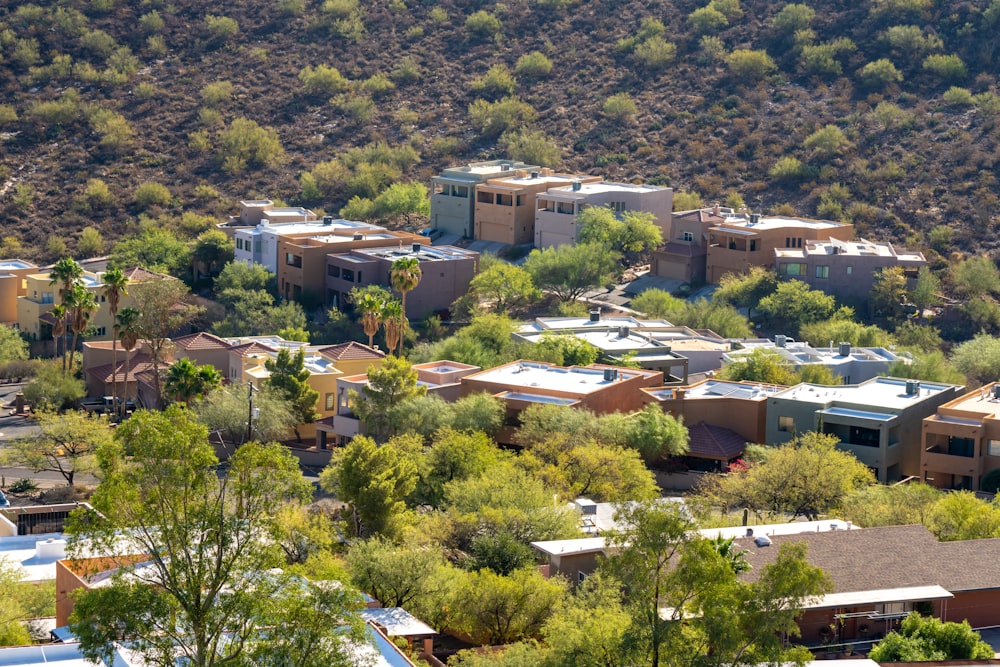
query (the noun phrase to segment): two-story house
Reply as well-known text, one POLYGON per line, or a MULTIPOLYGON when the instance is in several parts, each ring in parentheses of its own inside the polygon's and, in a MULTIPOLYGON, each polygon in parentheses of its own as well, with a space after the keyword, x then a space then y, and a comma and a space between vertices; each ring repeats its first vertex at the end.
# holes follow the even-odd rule
POLYGON ((432 178, 430 202, 430 226, 446 233, 472 239, 474 234, 475 200, 476 186, 494 178, 513 174, 520 170, 528 172, 540 170, 541 167, 511 160, 495 160, 470 163, 466 165, 447 168, 440 174, 432 178))
POLYGON ((921 452, 920 479, 938 488, 981 490, 984 475, 1000 468, 1000 383, 993 383, 968 393, 940 406, 935 413, 923 420, 923 444, 921 452))

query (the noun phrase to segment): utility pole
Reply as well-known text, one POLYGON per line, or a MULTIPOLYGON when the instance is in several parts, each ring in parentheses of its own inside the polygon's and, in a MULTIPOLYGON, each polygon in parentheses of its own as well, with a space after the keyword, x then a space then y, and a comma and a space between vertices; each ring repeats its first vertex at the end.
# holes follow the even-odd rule
POLYGON ((253 395, 256 390, 252 382, 247 383, 249 387, 248 398, 248 416, 247 433, 245 442, 250 442, 252 438, 252 428, 253 414, 254 412, 252 398, 253 400, 253 395))

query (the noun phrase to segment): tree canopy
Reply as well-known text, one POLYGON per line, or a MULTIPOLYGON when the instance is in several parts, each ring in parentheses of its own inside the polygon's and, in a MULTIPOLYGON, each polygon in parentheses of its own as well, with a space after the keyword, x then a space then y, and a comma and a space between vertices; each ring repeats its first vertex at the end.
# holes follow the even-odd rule
POLYGON ((531 276, 536 286, 554 294, 562 301, 566 302, 575 300, 589 290, 605 285, 611 281, 618 269, 619 254, 598 243, 581 243, 542 249, 533 249, 523 267, 531 276))
POLYGON ((973 631, 968 621, 956 622, 943 622, 938 618, 922 616, 916 612, 912 612, 901 623, 899 631, 892 631, 872 647, 868 658, 881 663, 962 660, 979 660, 992 658, 994 654, 992 646, 983 640, 978 632, 973 631))

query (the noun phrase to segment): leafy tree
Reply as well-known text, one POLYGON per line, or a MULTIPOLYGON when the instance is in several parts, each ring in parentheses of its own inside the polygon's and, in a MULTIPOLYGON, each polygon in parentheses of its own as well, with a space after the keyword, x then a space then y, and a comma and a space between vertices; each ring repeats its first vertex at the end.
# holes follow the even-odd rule
POLYGON ((536 79, 548 76, 552 72, 553 65, 550 59, 542 53, 537 50, 519 57, 515 67, 515 75, 530 79, 536 79))
POLYGON ((367 385, 359 392, 351 392, 350 399, 351 408, 375 439, 383 439, 390 432, 389 414, 392 407, 412 397, 424 395, 427 387, 417 384, 417 374, 410 363, 404 359, 390 355, 384 359, 380 368, 369 367, 367 385))
POLYGON ((746 50, 736 49, 726 57, 726 64, 731 74, 740 79, 746 79, 753 82, 764 78, 776 70, 777 66, 771 57, 764 50, 746 50))
POLYGON ((452 403, 452 420, 451 425, 454 430, 468 433, 481 432, 490 437, 495 436, 502 426, 506 417, 506 405, 504 401, 484 392, 480 392, 467 395, 452 403))
POLYGON ((993 261, 984 255, 961 260, 951 267, 950 278, 956 292, 961 295, 968 298, 984 296, 997 293, 1000 289, 1000 272, 993 261))
POLYGON ((239 173, 245 170, 247 166, 274 167, 285 161, 285 153, 277 133, 273 128, 260 126, 255 121, 244 118, 235 118, 228 127, 220 132, 218 138, 218 146, 216 154, 223 170, 228 173, 239 173))
MULTIPOLYGON (((118 563, 120 574, 136 573, 141 581, 156 581, 156 585, 135 584, 128 576, 115 576, 109 586, 90 589, 77 597, 71 623, 85 656, 94 662, 109 654, 117 640, 142 637, 131 649, 151 664, 173 661, 179 651, 193 666, 204 667, 232 662, 245 651, 268 663, 277 656, 264 654, 275 642, 268 631, 276 625, 303 624, 298 609, 314 609, 323 593, 299 580, 293 584, 285 575, 261 575, 283 561, 279 547, 267 538, 276 511, 286 502, 303 502, 311 491, 299 472, 297 460, 281 446, 249 443, 231 456, 227 473, 219 475, 217 459, 207 439, 207 431, 183 409, 173 405, 163 412, 139 411, 116 430, 114 443, 98 451, 102 480, 91 501, 98 513, 81 511, 73 516, 70 528, 74 546, 85 541, 110 554, 122 553, 122 535, 131 544, 126 552, 148 554, 147 561, 137 564, 128 560, 118 563), (294 595, 305 588, 310 595, 294 595)), ((326 629, 307 638, 330 648, 322 657, 338 665, 350 663, 341 628, 327 622, 326 629)), ((354 628, 351 594, 346 591, 321 609, 354 628)), ((285 660, 312 666, 305 647, 281 646, 285 660)))
POLYGON ((744 381, 791 386, 798 383, 799 379, 796 374, 779 354, 771 350, 757 348, 748 354, 742 356, 737 360, 724 365, 719 374, 719 378, 735 381, 744 381))
POLYGON ((422 273, 419 260, 415 257, 402 257, 394 261, 390 268, 390 281, 394 289, 400 292, 401 296, 402 317, 400 319, 400 342, 398 356, 402 357, 407 319, 406 314, 406 297, 409 292, 416 288, 422 278, 422 273))
MULTIPOLYGON (((214 287, 216 295, 233 294, 229 290, 240 291, 265 291, 273 296, 277 294, 276 276, 268 271, 263 265, 255 264, 248 264, 241 262, 230 262, 224 266, 215 280, 214 287)), ((224 301, 232 303, 232 296, 224 301)))
POLYGON ((582 441, 560 434, 555 434, 547 440, 536 444, 517 459, 518 465, 532 472, 564 497, 586 497, 599 502, 624 502, 658 497, 659 493, 653 474, 645 465, 638 450, 630 447, 602 444, 592 441, 582 441))
POLYGON ((77 475, 89 473, 96 469, 95 452, 112 439, 107 419, 92 416, 84 412, 69 411, 65 413, 40 412, 35 415, 39 434, 15 440, 4 456, 9 462, 28 467, 36 472, 49 471, 56 472, 63 476, 69 486, 73 486, 77 475))
POLYGON ((394 536, 401 529, 400 520, 405 510, 404 499, 413 492, 417 479, 417 468, 405 446, 399 446, 400 441, 396 439, 380 446, 367 436, 356 436, 345 448, 336 451, 334 459, 320 474, 320 486, 351 506, 352 525, 353 533, 360 537, 369 537, 377 535, 394 536))
POLYGON ((674 324, 686 326, 695 329, 708 329, 726 338, 742 338, 750 335, 750 325, 748 319, 733 307, 725 303, 700 298, 693 301, 681 301, 677 310, 668 314, 666 318, 674 324))
POLYGON ((654 403, 629 417, 627 441, 629 445, 639 451, 645 461, 652 462, 666 456, 680 456, 688 452, 688 431, 681 421, 663 411, 654 403))
POLYGON ((876 272, 873 286, 870 292, 870 303, 874 315, 885 318, 892 322, 898 321, 903 315, 903 306, 906 296, 906 280, 902 267, 894 266, 880 269, 876 272))
POLYGON ((62 411, 71 408, 87 394, 83 381, 61 371, 55 362, 39 364, 33 380, 25 386, 24 391, 25 398, 35 411, 44 410, 62 411))
POLYGON ((598 244, 583 243, 574 245, 566 245, 550 248, 532 250, 524 265, 536 285, 542 289, 553 293, 563 302, 573 301, 589 290, 611 281, 618 267, 619 255, 598 244))
POLYGON ((572 334, 553 334, 547 331, 537 343, 531 346, 526 350, 524 358, 539 361, 545 361, 561 366, 584 366, 595 363, 600 355, 599 348, 572 334))
POLYGON ((626 664, 631 650, 626 644, 626 634, 632 619, 623 603, 619 582, 597 572, 585 580, 572 596, 549 617, 542 629, 546 645, 550 651, 549 664, 558 665, 576 665, 580 667, 618 667, 626 664))
POLYGON ((29 612, 22 603, 18 593, 22 588, 22 568, 4 558, 0 562, 0 645, 7 646, 15 646, 31 644, 31 637, 23 621, 31 617, 29 612))
POLYGON ((940 352, 942 341, 940 334, 935 326, 925 324, 921 324, 908 320, 897 327, 894 333, 895 338, 898 345, 924 352, 936 351, 940 352))
POLYGON ((754 266, 744 273, 730 273, 722 276, 719 287, 713 295, 714 300, 726 302, 738 307, 747 309, 748 318, 752 319, 753 309, 757 307, 761 300, 775 292, 778 286, 777 276, 772 270, 758 266, 754 266))
POLYGON ((635 102, 628 93, 623 92, 615 94, 607 98, 602 107, 602 114, 609 120, 613 122, 620 123, 629 121, 638 113, 638 108, 635 102))
POLYGON ((191 251, 187 244, 166 229, 149 227, 143 230, 139 235, 125 238, 116 243, 112 250, 109 265, 118 268, 126 269, 138 266, 165 273, 180 278, 187 277, 191 267, 191 251))
POLYGON ((986 384, 1000 378, 1000 339, 982 333, 954 348, 952 352, 951 360, 955 367, 971 381, 981 385, 986 384))
POLYGON ((204 271, 199 267, 194 278, 204 276, 210 278, 216 276, 223 266, 232 261, 234 256, 234 242, 227 237, 225 233, 219 230, 212 229, 199 234, 195 241, 191 254, 193 260, 199 263, 204 267, 204 271))
POLYGON ((961 385, 967 382, 966 376, 938 349, 932 349, 928 351, 918 351, 909 363, 902 359, 893 362, 887 372, 888 376, 901 378, 908 378, 961 385))
POLYGON ((799 382, 828 386, 840 385, 843 381, 841 377, 835 374, 831 368, 822 364, 806 364, 800 367, 798 374, 799 382))
POLYGON ((566 583, 560 579, 545 579, 534 567, 514 571, 510 576, 502 576, 489 569, 464 574, 457 584, 453 599, 454 611, 454 625, 478 643, 491 645, 509 643, 536 635, 566 594, 566 583))
POLYGON ((870 659, 880 662, 907 662, 986 659, 993 657, 994 651, 990 644, 982 640, 980 634, 972 629, 968 622, 964 620, 960 623, 944 622, 937 618, 921 616, 918 612, 911 612, 902 622, 899 631, 892 631, 871 648, 870 659))
POLYGON ((298 426, 305 423, 310 423, 317 418, 316 405, 320 393, 313 389, 307 381, 310 373, 305 367, 305 356, 304 347, 300 347, 293 356, 287 348, 282 348, 274 359, 265 359, 265 368, 270 373, 265 383, 278 392, 289 402, 296 419, 295 429, 297 438, 301 442, 298 426))
POLYGON ((534 640, 527 640, 505 645, 499 649, 485 652, 473 649, 462 650, 455 654, 448 662, 455 667, 533 667, 546 664, 547 649, 534 640))
POLYGON ((508 131, 517 130, 529 125, 537 115, 535 109, 528 103, 515 96, 509 96, 495 102, 491 102, 481 99, 477 99, 470 105, 468 110, 472 123, 479 131, 484 138, 491 138, 499 136, 508 131))
POLYGON ((517 444, 526 447, 531 447, 549 440, 553 435, 561 434, 575 440, 597 439, 601 440, 601 432, 597 416, 588 410, 573 408, 566 406, 539 403, 528 406, 519 416, 521 424, 515 436, 517 444))
POLYGON ((631 300, 630 307, 652 318, 668 318, 683 308, 683 301, 663 290, 652 288, 644 291, 631 300))
POLYGON ((415 351, 413 356, 415 361, 425 361, 445 359, 487 368, 516 360, 521 356, 520 349, 511 338, 516 324, 506 315, 494 314, 485 314, 474 317, 469 325, 461 329, 450 337, 415 351))
POLYGON ((662 234, 651 213, 635 211, 624 212, 619 220, 613 210, 607 207, 589 207, 580 213, 577 220, 578 242, 600 244, 614 251, 634 258, 645 254, 663 244, 662 234))
POLYGON ((772 26, 777 30, 787 35, 793 35, 797 32, 808 28, 815 17, 816 11, 811 7, 805 4, 800 4, 790 3, 781 8, 772 20, 772 26))
POLYGON ((28 359, 28 345, 17 330, 9 326, 0 326, 0 364, 6 363, 17 360, 24 360, 28 359))
POLYGON ((345 562, 352 581, 359 589, 374 597, 385 607, 408 607, 419 598, 433 593, 428 587, 435 583, 433 574, 445 565, 443 554, 436 547, 413 544, 396 545, 384 537, 378 536, 354 542, 347 552, 345 562))
POLYGON ((893 337, 886 331, 874 325, 865 325, 850 319, 835 317, 824 321, 803 325, 800 330, 800 338, 816 347, 827 347, 832 340, 834 344, 842 342, 847 342, 856 347, 888 347, 894 343, 893 337))
POLYGON ((189 405, 194 400, 202 397, 222 384, 223 377, 212 365, 195 365, 187 358, 181 358, 168 368, 165 381, 165 390, 174 400, 189 405))
POLYGON ((98 255, 103 252, 105 244, 103 237, 98 229, 91 227, 87 227, 82 230, 77 242, 77 248, 79 253, 85 257, 90 257, 98 255))
POLYGON ((903 75, 889 59, 882 58, 864 65, 858 72, 862 84, 866 87, 874 89, 879 88, 883 88, 891 84, 900 83, 903 79, 903 75))
POLYGON ((144 210, 156 206, 168 206, 172 199, 171 191, 165 186, 156 182, 145 182, 136 187, 133 193, 133 200, 137 206, 144 210))
POLYGON ((841 502, 840 513, 843 518, 859 526, 868 527, 895 525, 926 524, 931 507, 943 495, 942 491, 923 483, 908 483, 889 486, 877 485, 866 486, 850 492, 841 502))
POLYGON ((149 350, 153 372, 155 399, 158 405, 162 400, 160 367, 166 351, 171 344, 169 336, 198 315, 202 309, 183 302, 189 292, 188 287, 178 280, 151 280, 138 283, 131 287, 131 294, 139 312, 134 327, 139 339, 144 340, 149 350))
POLYGON ((919 317, 923 318, 927 309, 932 307, 938 303, 940 299, 940 281, 934 273, 927 267, 923 266, 918 271, 917 279, 913 289, 909 290, 908 297, 917 308, 919 317))
MULTIPOLYGON (((246 440, 249 406, 248 399, 249 387, 236 384, 230 384, 209 393, 191 406, 196 418, 212 432, 217 433, 227 442, 241 445, 246 440)), ((264 442, 287 440, 294 432, 297 420, 291 405, 279 391, 265 384, 253 395, 253 405, 260 409, 259 416, 253 420, 253 432, 257 439, 264 442)))
POLYGON ((969 540, 1000 536, 1000 507, 980 499, 972 491, 959 491, 939 496, 927 512, 924 525, 941 541, 969 540))
POLYGON ((806 283, 796 280, 791 280, 780 283, 774 293, 761 299, 757 309, 770 320, 783 323, 791 335, 798 335, 801 325, 828 319, 833 315, 836 306, 834 297, 830 296, 819 290, 810 289, 806 283))
POLYGON ((533 283, 531 276, 524 268, 498 261, 478 273, 472 280, 470 284, 470 289, 478 299, 492 302, 495 312, 502 314, 519 307, 539 298, 540 293, 533 283))
POLYGON ((445 426, 436 434, 421 463, 420 477, 414 495, 414 502, 428 505, 436 509, 443 505, 445 485, 453 481, 477 477, 485 473, 505 457, 489 438, 483 432, 462 432, 445 426))
POLYGON ((350 83, 335 67, 320 64, 315 67, 307 66, 299 72, 298 77, 303 85, 303 90, 308 94, 322 96, 327 99, 335 94, 349 89, 350 83))
POLYGON ((801 516, 814 520, 834 509, 852 491, 874 483, 874 477, 869 469, 852 455, 836 448, 837 436, 806 432, 786 444, 769 450, 765 461, 708 481, 700 492, 719 507, 746 507, 760 516, 773 517, 785 512, 793 518, 801 516))
POLYGON ((686 211, 704 208, 705 205, 702 196, 696 192, 680 190, 674 193, 673 203, 672 207, 674 211, 686 211))

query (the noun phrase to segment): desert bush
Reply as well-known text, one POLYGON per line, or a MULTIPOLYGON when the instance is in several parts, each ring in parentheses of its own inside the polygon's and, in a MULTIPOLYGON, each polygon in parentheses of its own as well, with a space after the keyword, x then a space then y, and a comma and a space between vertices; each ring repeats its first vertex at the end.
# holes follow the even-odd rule
POLYGON ((703 62, 713 63, 722 62, 725 60, 727 53, 725 45, 720 37, 713 35, 703 35, 699 41, 699 49, 701 53, 700 60, 703 62))
POLYGON ((655 36, 638 45, 635 49, 635 56, 642 64, 648 68, 656 70, 664 68, 676 59, 677 48, 676 45, 659 36, 655 36))
POLYGON ((902 82, 903 78, 902 74, 890 60, 883 58, 866 64, 858 72, 861 82, 865 87, 873 89, 883 88, 889 85, 902 82))
POLYGON ((99 143, 102 148, 114 152, 120 152, 131 146, 135 131, 127 119, 113 110, 93 107, 88 114, 91 127, 101 138, 99 143))
POLYGON ((959 56, 952 54, 930 54, 924 60, 922 66, 924 70, 933 74, 943 81, 946 82, 958 81, 966 78, 968 73, 966 66, 959 56))
POLYGON ((235 90, 234 86, 230 81, 223 80, 206 84, 200 91, 200 96, 204 105, 210 108, 214 108, 232 100, 235 90))
POLYGON ((6 126, 15 123, 18 119, 18 115, 14 106, 9 104, 0 104, 0 127, 6 126))
POLYGON ((142 30, 147 33, 159 33, 165 28, 165 21, 156 9, 151 11, 142 15, 139 20, 139 25, 142 30))
POLYGON ((536 79, 545 77, 549 75, 553 68, 553 63, 549 58, 539 51, 535 51, 530 53, 522 55, 518 60, 515 67, 515 75, 530 79, 536 79))
POLYGON ((156 182, 145 182, 136 187, 133 193, 133 200, 141 209, 147 209, 153 206, 166 206, 170 204, 172 197, 170 190, 164 185, 156 182))
POLYGON ((28 115, 34 119, 49 127, 61 128, 79 119, 81 110, 79 94, 76 89, 70 88, 63 93, 58 100, 41 101, 33 103, 29 108, 28 115))
POLYGON ((764 50, 735 50, 726 57, 727 66, 732 74, 740 79, 759 80, 769 75, 777 69, 775 62, 764 50))
POLYGON ((87 211, 106 208, 114 204, 116 199, 107 184, 101 179, 93 178, 88 180, 85 187, 77 198, 76 202, 77 208, 83 211, 87 211))
POLYGON ((237 21, 230 17, 210 14, 205 17, 205 26, 212 40, 222 42, 227 41, 235 37, 239 34, 239 25, 237 21))
POLYGON ((500 33, 502 26, 500 19, 484 10, 478 10, 469 16, 465 23, 465 29, 469 36, 475 38, 481 38, 492 37, 500 33))
POLYGON ((82 230, 77 242, 77 250, 79 255, 83 257, 92 257, 99 256, 103 251, 105 247, 105 242, 99 230, 93 227, 87 227, 82 230))
POLYGON ((370 97, 363 95, 346 95, 330 100, 332 104, 337 107, 344 113, 356 121, 360 123, 366 122, 370 120, 375 110, 375 103, 370 97))
POLYGON ((557 167, 561 160, 561 150, 553 139, 540 131, 522 130, 515 132, 510 132, 503 134, 498 142, 503 149, 508 158, 534 165, 542 165, 553 168, 557 167))
POLYGON ((151 35, 146 40, 146 49, 149 54, 153 56, 158 57, 165 55, 168 49, 164 37, 161 35, 151 35))
POLYGON ((775 16, 772 20, 772 26, 777 30, 787 35, 793 35, 797 32, 805 29, 809 27, 815 17, 816 12, 813 8, 805 4, 798 4, 792 3, 784 6, 775 16))
POLYGON ((606 99, 602 107, 602 113, 608 119, 614 122, 622 122, 630 119, 634 117, 638 110, 637 106, 635 102, 628 93, 623 92, 613 95, 606 99))
POLYGON ((381 97, 386 95, 395 89, 395 85, 388 75, 381 73, 377 73, 366 80, 362 83, 361 88, 374 97, 381 97))
POLYGON ((101 58, 108 58, 118 45, 115 39, 109 34, 102 30, 96 29, 92 29, 83 33, 79 39, 79 45, 89 54, 101 58))
POLYGON ((285 153, 276 130, 269 127, 262 127, 254 121, 244 118, 235 118, 228 128, 220 132, 217 157, 226 173, 237 173, 242 171, 249 165, 265 167, 273 167, 284 161, 285 153))
POLYGON ((421 69, 418 63, 411 56, 407 56, 401 59, 390 75, 393 80, 402 85, 413 83, 420 79, 421 73, 421 69))
POLYGON ((943 42, 938 36, 925 34, 919 25, 897 25, 889 28, 884 34, 884 38, 889 45, 902 56, 913 59, 926 52, 937 50, 943 48, 943 42))
POLYGON ((690 25, 696 34, 701 35, 713 33, 729 25, 729 21, 724 14, 710 5, 696 9, 688 15, 687 20, 690 25))
POLYGON ((434 23, 440 25, 449 22, 449 14, 443 7, 437 6, 431 9, 428 13, 429 19, 434 23))
POLYGON ((337 68, 321 64, 315 67, 307 66, 299 72, 298 77, 302 83, 304 91, 309 94, 320 94, 328 96, 348 89, 350 81, 343 77, 337 68))
POLYGON ((951 86, 942 96, 942 100, 950 106, 972 106, 974 103, 974 98, 972 94, 968 89, 955 86, 951 86))
POLYGON ((493 137, 498 136, 509 130, 523 127, 533 121, 537 114, 532 106, 515 96, 509 96, 495 102, 491 102, 480 99, 473 102, 469 107, 469 113, 473 123, 484 137, 493 137))
POLYGON ((497 64, 490 67, 484 75, 473 80, 471 88, 474 93, 493 99, 513 94, 516 86, 516 80, 505 64, 497 64))

